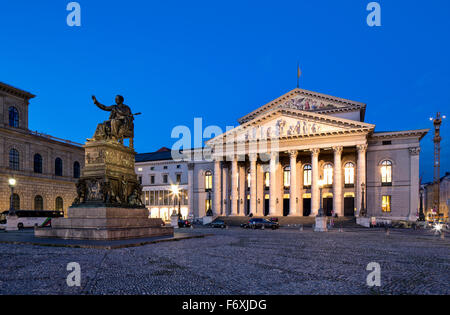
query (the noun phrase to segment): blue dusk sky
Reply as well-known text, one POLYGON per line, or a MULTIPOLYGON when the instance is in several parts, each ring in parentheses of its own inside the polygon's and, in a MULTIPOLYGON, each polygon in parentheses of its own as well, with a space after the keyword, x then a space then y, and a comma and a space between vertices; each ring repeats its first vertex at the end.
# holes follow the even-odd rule
MULTIPOLYGON (((380 1, 382 26, 370 28, 366 22, 368 0, 338 1, 334 0, 258 1, 233 0, 223 1, 144 1, 140 0, 116 1, 81 0, 81 27, 69 27, 66 22, 68 0, 39 1, 3 0, 0 4, 0 24, 2 42, 0 52, 0 81, 36 94, 30 105, 30 129, 82 143, 92 136, 98 122, 105 120, 108 114, 93 106, 91 95, 95 94, 102 103, 112 105, 115 94, 121 94, 134 111, 144 113, 136 119, 136 150, 141 153, 154 151, 163 146, 171 147, 176 140, 171 138, 171 130, 178 125, 193 126, 194 117, 202 117, 204 126, 236 126, 238 118, 296 87, 297 61, 302 69, 301 88, 367 103, 366 122, 376 124, 376 131, 388 131, 433 128, 429 118, 439 111, 450 116, 450 40, 450 0, 410 1, 380 1)), ((421 173, 425 181, 432 180, 433 154, 432 131, 422 140, 421 173)), ((442 174, 450 170, 449 152, 450 124, 448 119, 442 127, 442 174)))

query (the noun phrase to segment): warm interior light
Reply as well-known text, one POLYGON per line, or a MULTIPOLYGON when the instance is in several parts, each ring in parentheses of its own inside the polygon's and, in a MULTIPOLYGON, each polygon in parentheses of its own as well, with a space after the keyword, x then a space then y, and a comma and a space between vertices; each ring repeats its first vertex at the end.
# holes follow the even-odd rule
POLYGON ((177 185, 171 185, 171 189, 173 194, 176 195, 180 194, 179 193, 179 189, 177 185))
POLYGON ((16 184, 16 180, 14 178, 10 178, 8 181, 9 185, 14 187, 16 184))

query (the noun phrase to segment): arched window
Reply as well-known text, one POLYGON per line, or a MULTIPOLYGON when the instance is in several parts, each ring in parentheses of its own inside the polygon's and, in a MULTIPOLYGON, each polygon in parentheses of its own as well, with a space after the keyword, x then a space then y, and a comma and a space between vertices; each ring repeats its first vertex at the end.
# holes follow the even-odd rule
POLYGON ((34 157, 34 172, 36 173, 40 173, 40 175, 43 171, 42 170, 42 156, 39 154, 35 154, 34 157))
POLYGON ((15 149, 11 149, 9 153, 9 168, 13 170, 19 170, 19 152, 15 149))
POLYGON ((351 162, 347 162, 344 167, 345 175, 345 184, 348 185, 354 185, 354 179, 355 169, 355 165, 351 162))
POLYGON ((384 160, 381 164, 381 179, 382 185, 391 185, 392 183, 392 162, 388 160, 384 160))
POLYGON ((34 210, 43 210, 43 197, 39 195, 36 195, 34 199, 34 210))
POLYGON ((291 170, 290 166, 285 166, 283 172, 283 179, 284 187, 290 187, 290 180, 291 170))
POLYGON ((11 106, 8 111, 9 113, 9 126, 12 127, 18 128, 19 126, 19 113, 17 109, 13 106, 11 106))
POLYGON ((73 177, 76 178, 80 178, 80 163, 77 161, 75 161, 73 167, 73 177))
POLYGON ((15 210, 20 210, 20 198, 18 194, 13 194, 12 199, 12 208, 15 210))
POLYGON ((63 163, 61 158, 56 158, 55 161, 55 175, 58 176, 62 176, 63 174, 63 163))
POLYGON ((323 184, 326 185, 332 185, 333 183, 333 166, 330 164, 328 163, 324 165, 324 177, 323 184))
POLYGON ((55 201, 55 210, 59 211, 63 211, 63 198, 61 197, 57 197, 55 201))
POLYGON ((211 190, 212 188, 212 172, 210 171, 206 171, 205 174, 205 189, 207 190, 211 190))
POLYGON ((309 165, 305 165, 303 169, 303 178, 304 186, 311 186, 312 180, 312 166, 308 164, 309 165))

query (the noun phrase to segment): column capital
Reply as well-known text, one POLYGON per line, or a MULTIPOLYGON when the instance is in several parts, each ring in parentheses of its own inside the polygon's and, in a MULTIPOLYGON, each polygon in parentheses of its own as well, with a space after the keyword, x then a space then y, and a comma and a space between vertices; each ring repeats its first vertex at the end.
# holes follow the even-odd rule
POLYGON ((290 158, 297 158, 298 154, 298 151, 296 150, 291 150, 289 151, 288 151, 290 158))
POLYGON ((320 152, 320 148, 312 148, 314 149, 310 149, 311 154, 314 156, 318 156, 320 152))
POLYGON ((335 154, 341 155, 343 151, 343 146, 334 146, 332 147, 335 154))
POLYGON ((366 144, 360 144, 362 145, 357 145, 357 148, 358 152, 362 152, 365 153, 368 147, 368 145, 366 144))
POLYGON ((415 155, 419 155, 421 150, 421 148, 419 147, 413 147, 409 148, 409 151, 410 155, 415 156, 415 155))

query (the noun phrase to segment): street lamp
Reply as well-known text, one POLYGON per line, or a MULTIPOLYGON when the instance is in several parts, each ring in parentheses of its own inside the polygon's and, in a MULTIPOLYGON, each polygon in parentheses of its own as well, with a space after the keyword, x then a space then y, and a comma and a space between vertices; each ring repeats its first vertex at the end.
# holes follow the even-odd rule
POLYGON ((366 217, 367 213, 366 215, 365 202, 365 183, 362 183, 361 185, 362 193, 361 200, 361 204, 360 217, 366 217))
POLYGON ((13 203, 14 199, 13 197, 14 195, 14 187, 15 187, 17 182, 16 179, 12 178, 9 178, 8 183, 11 190, 10 203, 10 207, 9 214, 10 216, 15 215, 14 202, 13 203))
POLYGON ((423 209, 423 199, 424 189, 421 187, 419 191, 420 193, 420 199, 419 216, 419 221, 421 222, 425 221, 425 217, 423 209))
POLYGON ((320 201, 320 207, 318 211, 318 215, 319 217, 323 217, 324 215, 323 205, 322 192, 323 190, 324 182, 321 178, 318 182, 319 186, 319 190, 320 194, 319 193, 320 201))
MULTIPOLYGON (((171 189, 172 193, 173 196, 177 196, 179 200, 179 189, 178 185, 171 185, 171 189)), ((173 199, 174 201, 174 206, 172 216, 177 215, 176 213, 175 206, 176 208, 175 198, 173 199)), ((179 206, 180 208, 180 205, 179 206)))

